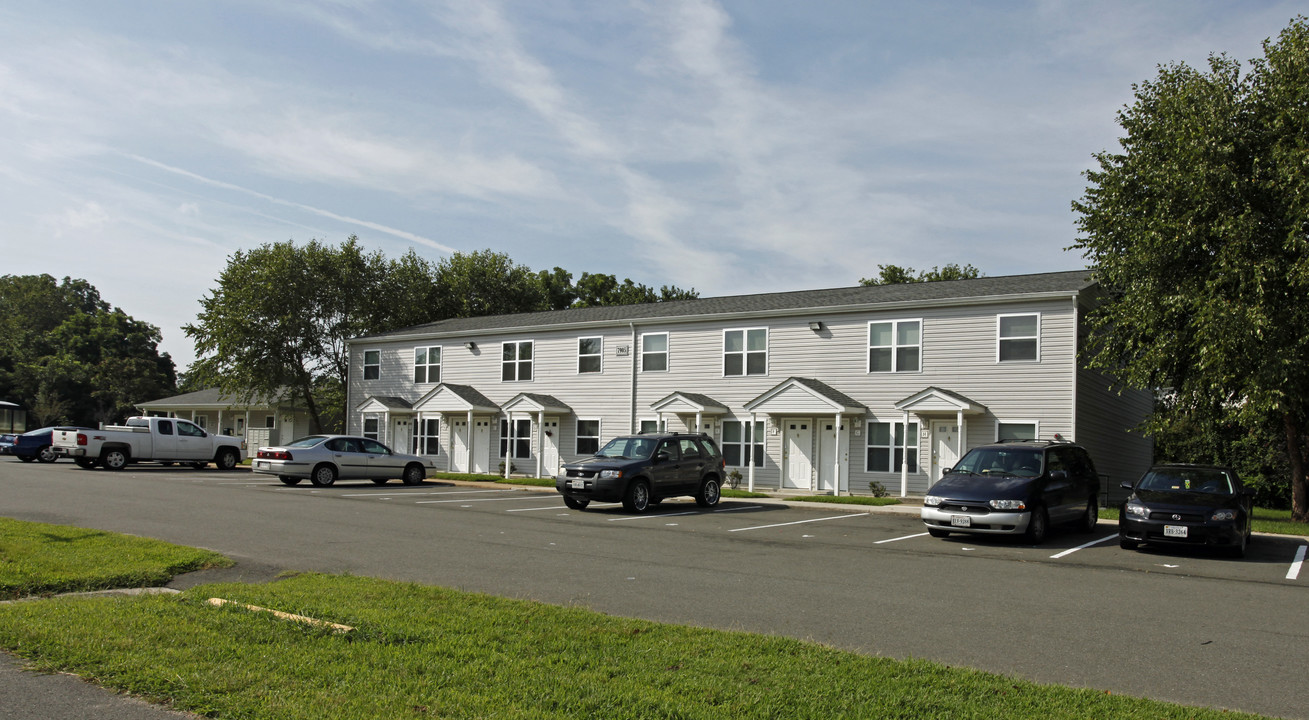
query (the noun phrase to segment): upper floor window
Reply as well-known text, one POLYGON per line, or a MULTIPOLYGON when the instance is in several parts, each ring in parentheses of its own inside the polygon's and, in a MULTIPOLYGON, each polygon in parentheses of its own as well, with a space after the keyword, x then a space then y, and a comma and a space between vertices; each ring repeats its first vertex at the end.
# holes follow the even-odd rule
POLYGON ((669 341, 668 332, 643 334, 641 338, 641 367, 643 372, 656 372, 667 371, 669 366, 669 341))
POLYGON ((533 341, 521 341, 502 343, 502 381, 510 382, 515 381, 531 381, 533 376, 533 341))
POLYGON ((1024 314, 1022 315, 998 315, 998 361, 1039 361, 1040 314, 1024 314))
POLYGON ((900 320, 869 323, 869 353, 868 372, 918 372, 921 368, 921 320, 900 320))
POLYGON ((578 339, 578 373, 600 373, 602 369, 603 337, 584 337, 578 339))
POLYGON ((436 346, 415 348, 415 359, 414 380, 415 384, 436 383, 441 382, 441 346, 436 346))
POLYGON ((727 330, 724 333, 724 376, 765 375, 768 369, 768 332, 766 328, 727 330))
POLYGON ((380 378, 380 350, 365 350, 363 356, 363 380, 375 380, 380 378))

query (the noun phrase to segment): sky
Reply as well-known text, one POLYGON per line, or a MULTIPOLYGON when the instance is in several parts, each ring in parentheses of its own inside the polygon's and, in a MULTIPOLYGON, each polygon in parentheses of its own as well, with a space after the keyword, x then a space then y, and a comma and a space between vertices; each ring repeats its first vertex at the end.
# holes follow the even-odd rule
POLYGON ((196 353, 184 332, 235 252, 286 240, 337 244, 356 234, 365 248, 395 259, 411 248, 430 261, 489 248, 531 268, 612 274, 652 286, 695 288, 702 297, 850 286, 887 263, 923 269, 968 263, 993 276, 1084 268, 1071 203, 1082 195, 1095 152, 1117 149, 1116 113, 1132 100, 1132 84, 1154 78, 1159 64, 1182 62, 1202 68, 1212 52, 1247 61, 1306 7, 1302 2, 1177 0, 1072 1, 694 0, 208 1, 6 0, 0 4, 0 274, 68 276, 88 280, 107 302, 161 329, 163 349, 184 372, 196 353))

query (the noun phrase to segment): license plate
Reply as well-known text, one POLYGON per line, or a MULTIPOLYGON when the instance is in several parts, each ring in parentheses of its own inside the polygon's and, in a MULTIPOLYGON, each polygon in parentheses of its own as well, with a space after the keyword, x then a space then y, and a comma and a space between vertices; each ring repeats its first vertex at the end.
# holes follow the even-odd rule
POLYGON ((951 525, 955 527, 971 527, 971 516, 963 515, 951 515, 951 525))
POLYGON ((256 467, 265 469, 269 467, 269 463, 265 462, 256 462, 256 467))
POLYGON ((1173 537, 1184 538, 1188 537, 1188 526, 1174 526, 1164 525, 1164 537, 1173 537))
POLYGON ((585 481, 580 479, 575 479, 570 482, 570 486, 572 489, 579 490, 585 489, 585 481))

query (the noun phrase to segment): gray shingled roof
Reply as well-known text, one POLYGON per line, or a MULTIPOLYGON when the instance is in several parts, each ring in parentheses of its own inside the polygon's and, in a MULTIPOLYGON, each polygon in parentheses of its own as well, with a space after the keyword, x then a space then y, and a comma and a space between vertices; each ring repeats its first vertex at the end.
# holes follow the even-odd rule
POLYGON ((224 394, 219 388, 208 388, 202 390, 154 400, 135 404, 139 407, 206 406, 215 406, 264 407, 281 401, 277 398, 271 403, 262 395, 255 396, 249 402, 239 401, 234 395, 224 394))
POLYGON ((469 385, 464 385, 448 383, 443 383, 440 387, 447 389, 474 407, 480 407, 499 408, 499 405, 492 401, 475 388, 469 385))
POLYGON ((602 323, 622 323, 645 320, 777 311, 834 308, 865 305, 958 300, 1054 293, 1077 293, 1094 285, 1089 269, 1062 272, 980 278, 960 280, 758 294, 628 305, 583 308, 470 318, 457 318, 354 339, 369 340, 398 336, 451 333, 463 333, 549 325, 602 323))

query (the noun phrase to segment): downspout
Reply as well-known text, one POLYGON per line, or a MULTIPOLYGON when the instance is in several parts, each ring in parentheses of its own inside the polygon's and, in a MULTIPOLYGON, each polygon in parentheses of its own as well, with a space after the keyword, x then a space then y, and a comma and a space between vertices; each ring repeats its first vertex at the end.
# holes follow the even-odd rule
POLYGON ((629 322, 629 327, 631 331, 631 383, 629 425, 629 433, 634 433, 638 430, 637 421, 638 366, 637 330, 635 324, 629 322))

